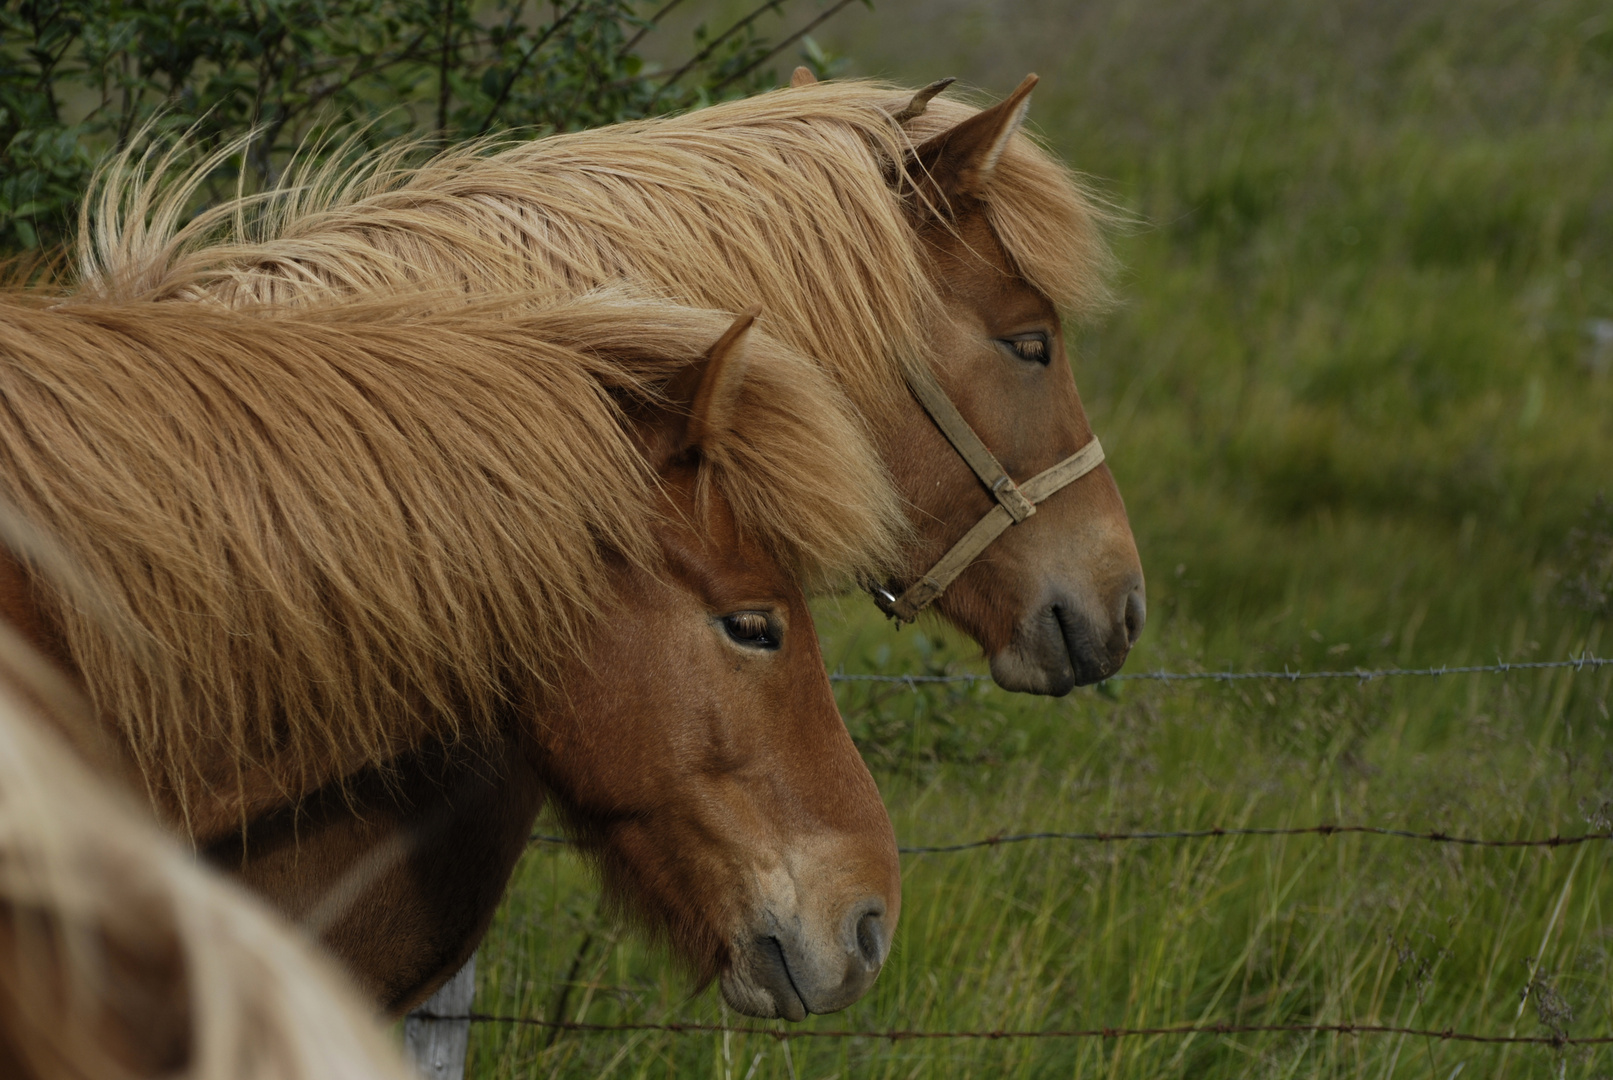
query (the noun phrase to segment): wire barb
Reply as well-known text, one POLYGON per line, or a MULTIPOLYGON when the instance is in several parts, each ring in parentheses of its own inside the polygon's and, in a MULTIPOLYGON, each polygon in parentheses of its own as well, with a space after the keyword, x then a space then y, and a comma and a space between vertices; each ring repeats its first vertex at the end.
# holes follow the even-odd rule
POLYGON ((1061 832, 1049 831, 1007 835, 1000 834, 972 841, 940 845, 898 847, 901 854, 940 854, 1037 841, 1065 841, 1106 843, 1139 841, 1188 840, 1245 837, 1277 837, 1311 835, 1329 837, 1340 834, 1370 835, 1464 846, 1508 848, 1544 847, 1552 848, 1613 839, 1613 830, 1538 838, 1492 839, 1452 835, 1442 830, 1422 832, 1367 825, 1320 824, 1315 826, 1230 828, 1216 827, 1194 830, 1116 832, 1061 832))

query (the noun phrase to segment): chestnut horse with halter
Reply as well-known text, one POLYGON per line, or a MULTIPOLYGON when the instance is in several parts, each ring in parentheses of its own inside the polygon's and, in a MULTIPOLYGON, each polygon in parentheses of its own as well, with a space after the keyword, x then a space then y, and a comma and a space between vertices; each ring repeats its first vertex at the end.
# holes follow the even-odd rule
POLYGON ((248 313, 208 305, 45 303, 15 295, 0 303, 0 494, 49 537, 119 619, 97 618, 35 558, 5 561, 0 612, 69 670, 141 774, 159 813, 292 916, 310 924, 389 1009, 412 1005, 464 963, 484 929, 540 803, 550 797, 621 903, 744 1014, 798 1018, 856 1001, 884 963, 900 908, 899 869, 889 818, 834 706, 801 582, 866 572, 890 557, 902 517, 875 455, 835 389, 810 362, 727 317, 662 303, 593 296, 538 309, 512 302, 439 305, 410 296, 248 313))
MULTIPOLYGON (((809 84, 664 120, 540 140, 489 155, 472 147, 410 170, 383 154, 363 176, 295 172, 254 231, 238 232, 242 207, 226 203, 180 225, 206 164, 162 195, 123 165, 105 175, 101 200, 87 208, 81 259, 85 291, 109 296, 293 304, 316 297, 380 292, 422 282, 489 294, 535 287, 565 294, 617 281, 728 310, 762 299, 770 330, 820 363, 855 402, 907 504, 913 527, 901 564, 873 590, 888 613, 905 621, 929 604, 982 643, 998 682, 1010 688, 1057 694, 1115 672, 1144 624, 1143 579, 1122 502, 1082 408, 1065 354, 1061 318, 1101 307, 1107 253, 1099 233, 1102 215, 1066 170, 1020 132, 1034 76, 1003 103, 980 111, 934 98, 945 82, 913 94, 870 83, 809 84)), ((445 866, 463 846, 522 834, 517 822, 536 811, 525 784, 449 761, 426 761, 412 790, 475 790, 452 799, 397 801, 378 778, 364 800, 325 795, 317 805, 346 858, 359 858, 363 820, 387 820, 367 841, 379 845, 398 822, 448 819, 430 861, 445 866)), ((495 904, 505 881, 459 876, 436 887, 459 905, 495 904)), ((280 851, 318 852, 326 840, 287 817, 275 834, 280 851)), ((377 930, 372 955, 412 964, 395 935, 377 930)), ((261 845, 227 853, 251 877, 261 845)))

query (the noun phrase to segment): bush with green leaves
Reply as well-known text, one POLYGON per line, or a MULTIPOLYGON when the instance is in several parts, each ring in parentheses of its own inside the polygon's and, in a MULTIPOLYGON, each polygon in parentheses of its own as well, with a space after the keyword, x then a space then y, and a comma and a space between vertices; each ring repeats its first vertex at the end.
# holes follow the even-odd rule
POLYGON ((271 184, 289 152, 310 137, 342 125, 361 125, 368 139, 435 133, 449 141, 517 128, 543 132, 566 131, 648 116, 754 92, 776 82, 770 62, 804 37, 803 61, 817 68, 834 63, 804 33, 850 1, 819 7, 805 27, 771 42, 763 30, 783 26, 791 0, 766 0, 717 32, 697 27, 688 59, 667 71, 643 58, 644 38, 681 0, 650 6, 631 0, 170 0, 6 0, 0 10, 0 252, 60 244, 98 156, 123 145, 154 121, 161 131, 190 131, 203 147, 256 131, 242 164, 252 185, 271 184))

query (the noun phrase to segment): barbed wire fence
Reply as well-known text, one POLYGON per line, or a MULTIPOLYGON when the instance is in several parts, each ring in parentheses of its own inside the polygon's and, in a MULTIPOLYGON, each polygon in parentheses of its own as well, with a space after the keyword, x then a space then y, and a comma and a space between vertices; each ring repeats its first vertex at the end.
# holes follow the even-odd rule
MULTIPOLYGON (((1530 671, 1571 669, 1577 672, 1613 666, 1613 658, 1601 658, 1588 654, 1563 660, 1464 665, 1443 665, 1438 667, 1369 669, 1191 672, 1161 671, 1115 674, 1104 682, 1116 683, 1129 681, 1178 682, 1215 682, 1262 681, 1295 682, 1321 680, 1347 680, 1364 682, 1403 677, 1436 677, 1476 674, 1504 674, 1530 671)), ((830 682, 903 684, 915 688, 920 685, 945 684, 991 685, 991 677, 982 673, 901 675, 844 673, 837 671, 829 675, 830 682)))
MULTIPOLYGON (((1472 1044, 1545 1046, 1559 1049, 1613 1045, 1613 1035, 1573 1036, 1557 1029, 1547 1036, 1497 1035, 1453 1030, 1364 1023, 1260 1024, 1227 1023, 1042 1030, 795 1029, 687 1022, 594 1023, 470 1012, 462 985, 451 1003, 437 995, 410 1015, 410 1021, 467 1032, 470 1024, 502 1024, 584 1035, 655 1033, 678 1035, 757 1035, 783 1042, 804 1039, 831 1040, 856 1039, 890 1042, 964 1040, 1063 1040, 1277 1033, 1346 1036, 1396 1035, 1472 1044)), ((1444 830, 1419 831, 1374 825, 1325 823, 1290 827, 1215 827, 1189 830, 1045 831, 995 835, 949 843, 898 846, 900 854, 914 856, 950 854, 1036 842, 1111 843, 1214 840, 1229 838, 1359 835, 1460 846, 1495 848, 1554 848, 1613 840, 1613 829, 1542 837, 1488 838, 1458 835, 1444 830)), ((1363 683, 1396 678, 1432 678, 1563 670, 1579 673, 1613 666, 1613 659, 1585 654, 1562 660, 1365 669, 1236 671, 1158 671, 1116 674, 1107 681, 1231 683, 1249 681, 1298 682, 1343 679, 1363 683)), ((905 685, 914 690, 927 685, 991 685, 989 675, 966 673, 896 675, 835 671, 829 677, 832 683, 905 685)), ((566 837, 534 833, 529 842, 559 848, 572 844, 566 837)), ((462 1062, 458 1070, 434 1072, 437 1077, 462 1077, 462 1062)))
MULTIPOLYGON (((1110 832, 1103 831, 1083 832, 1053 831, 995 835, 973 840, 947 844, 898 847, 898 853, 912 855, 945 854, 1038 841, 1115 842, 1250 837, 1370 835, 1467 846, 1506 848, 1552 848, 1613 839, 1613 830, 1533 838, 1494 839, 1459 836, 1436 830, 1423 832, 1366 825, 1324 824, 1309 826, 1281 827, 1215 827, 1193 830, 1110 832)), ((572 842, 565 837, 547 834, 534 834, 528 839, 534 844, 569 846, 572 842)))
POLYGON ((594 1023, 476 1013, 440 1015, 421 1011, 412 1015, 445 1022, 507 1024, 586 1034, 602 1034, 647 1032, 677 1034, 735 1034, 765 1036, 780 1041, 823 1039, 864 1039, 893 1042, 936 1040, 1018 1040, 1113 1039, 1139 1037, 1273 1033, 1297 1033, 1347 1035, 1406 1035, 1463 1043, 1533 1045, 1559 1047, 1613 1045, 1613 1035, 1576 1037, 1565 1034, 1539 1036, 1489 1035, 1445 1029, 1421 1028, 1392 1025, 1344 1023, 1326 1024, 1214 1024, 1048 1030, 967 1030, 945 1031, 891 1029, 795 1029, 687 1022, 646 1022, 594 1023))

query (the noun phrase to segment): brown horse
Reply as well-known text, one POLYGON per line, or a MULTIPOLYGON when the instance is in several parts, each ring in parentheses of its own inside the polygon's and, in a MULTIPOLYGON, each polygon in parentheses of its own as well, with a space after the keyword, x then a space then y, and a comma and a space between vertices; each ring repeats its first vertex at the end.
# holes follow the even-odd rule
POLYGON ((762 302, 769 330, 821 363, 851 394, 908 504, 916 538, 885 590, 887 611, 908 619, 928 602, 982 644, 1000 685, 1058 695, 1117 671, 1144 625, 1143 576, 1120 497, 1087 423, 1066 356, 1061 321, 1102 307, 1109 256, 1100 232, 1105 216, 1066 169, 1019 131, 1036 78, 1030 77, 1004 102, 982 110, 866 81, 798 86, 676 117, 542 139, 491 153, 479 146, 451 152, 415 170, 401 167, 402 149, 349 173, 294 170, 285 190, 251 204, 225 202, 181 228, 200 171, 162 197, 137 181, 128 158, 105 177, 99 202, 86 210, 81 278, 88 291, 105 295, 282 302, 333 292, 363 292, 421 280, 482 293, 533 287, 566 295, 626 279, 671 299, 729 311, 762 302), (1001 538, 966 533, 991 514, 1001 538))
POLYGON ((885 957, 901 904, 892 827, 833 703, 800 583, 867 571, 892 553, 901 516, 878 461, 837 391, 812 364, 725 317, 663 303, 592 297, 537 310, 511 303, 447 306, 405 296, 322 308, 241 313, 210 305, 0 303, 0 493, 60 545, 129 632, 75 604, 36 561, 14 562, 0 608, 74 672, 136 763, 158 809, 293 915, 309 921, 391 1009, 416 1002, 461 965, 474 948, 546 793, 599 864, 611 892, 744 1013, 795 1018, 843 1007, 867 990, 885 957), (483 792, 498 792, 498 817, 474 816, 483 792), (476 882, 462 907, 452 879, 476 882))
POLYGON ((106 777, 93 773, 57 732, 68 730, 93 747, 95 733, 88 707, 58 670, 7 628, 0 625, 0 1075, 12 1080, 316 1080, 332 1076, 365 1080, 402 1080, 407 1074, 372 1013, 297 933, 250 897, 202 867, 106 777))

